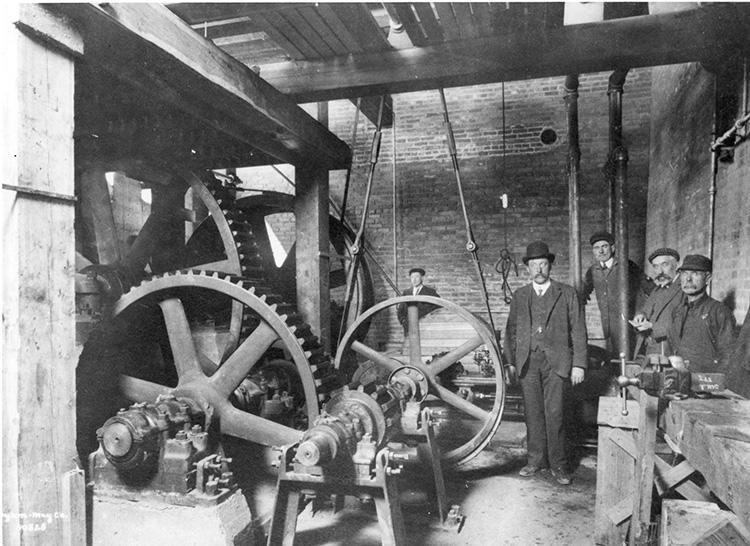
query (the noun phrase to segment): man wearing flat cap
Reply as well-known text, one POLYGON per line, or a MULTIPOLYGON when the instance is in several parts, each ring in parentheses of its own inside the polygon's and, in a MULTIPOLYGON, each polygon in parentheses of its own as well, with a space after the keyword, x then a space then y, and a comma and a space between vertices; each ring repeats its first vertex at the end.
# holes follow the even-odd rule
MULTIPOLYGON (((668 344, 667 335, 671 321, 672 313, 676 307, 684 303, 685 295, 681 287, 677 270, 681 256, 676 250, 669 248, 659 248, 651 253, 648 258, 655 272, 654 279, 656 286, 630 322, 639 334, 640 339, 637 345, 645 347, 645 355, 660 354, 668 356, 672 353, 668 344)), ((636 352, 641 352, 637 347, 636 352)))
POLYGON ((625 257, 621 259, 615 256, 615 240, 611 233, 604 231, 593 233, 590 239, 595 262, 586 272, 582 289, 582 300, 587 301, 595 292, 604 338, 607 343, 607 348, 615 358, 623 352, 630 358, 634 344, 632 340, 630 347, 620 347, 620 326, 633 315, 636 309, 640 308, 653 287, 652 283, 639 266, 625 257), (623 268, 628 266, 628 309, 621 310, 619 293, 623 268))
POLYGON ((668 339, 673 355, 670 360, 675 367, 686 366, 690 372, 725 373, 729 372, 729 359, 734 348, 736 323, 732 311, 724 304, 710 297, 707 293, 707 286, 712 274, 712 261, 707 257, 700 255, 687 255, 679 268, 681 288, 686 297, 683 303, 675 308, 672 315, 672 322, 668 332, 668 339))
POLYGON ((569 384, 578 385, 583 381, 587 364, 587 336, 584 312, 574 287, 550 279, 550 270, 556 256, 550 252, 546 243, 540 241, 529 244, 523 259, 532 282, 516 291, 512 300, 505 332, 504 344, 510 376, 518 375, 521 383, 527 432, 528 462, 520 471, 520 476, 529 477, 550 466, 557 481, 562 485, 569 485, 572 479, 567 469, 565 454, 565 435, 563 421, 563 405, 565 392, 569 384))
MULTIPOLYGON (((411 283, 411 287, 403 291, 401 295, 408 296, 413 295, 440 297, 438 293, 432 288, 423 284, 423 280, 426 274, 424 269, 420 267, 413 267, 408 272, 411 283)), ((402 303, 397 306, 397 317, 405 332, 408 333, 407 310, 407 305, 402 303)), ((417 303, 418 313, 418 318, 420 319, 434 310, 438 307, 430 303, 420 302, 417 303)))

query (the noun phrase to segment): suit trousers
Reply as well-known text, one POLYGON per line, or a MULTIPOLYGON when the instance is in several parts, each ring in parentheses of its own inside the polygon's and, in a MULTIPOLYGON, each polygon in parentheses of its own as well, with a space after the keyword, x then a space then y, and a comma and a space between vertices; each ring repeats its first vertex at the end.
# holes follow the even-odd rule
POLYGON ((566 467, 565 450, 565 433, 563 423, 563 407, 565 386, 568 380, 555 373, 553 363, 549 362, 543 350, 536 349, 531 351, 528 364, 520 378, 524 403, 524 409, 527 432, 528 464, 544 468, 550 465, 553 469, 566 467))

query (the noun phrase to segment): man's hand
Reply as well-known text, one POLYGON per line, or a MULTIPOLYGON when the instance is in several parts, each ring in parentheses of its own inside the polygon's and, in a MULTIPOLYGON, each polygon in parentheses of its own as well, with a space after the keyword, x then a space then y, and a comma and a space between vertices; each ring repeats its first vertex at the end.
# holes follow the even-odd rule
POLYGON ((583 382, 585 375, 585 369, 578 367, 573 367, 571 373, 571 381, 573 386, 577 385, 583 382))
POLYGON ((515 366, 510 365, 506 367, 506 385, 512 385, 516 383, 518 378, 517 370, 515 366))
POLYGON ((639 332, 642 332, 650 330, 653 328, 653 323, 645 319, 645 315, 638 313, 640 314, 635 315, 633 319, 628 322, 639 332))

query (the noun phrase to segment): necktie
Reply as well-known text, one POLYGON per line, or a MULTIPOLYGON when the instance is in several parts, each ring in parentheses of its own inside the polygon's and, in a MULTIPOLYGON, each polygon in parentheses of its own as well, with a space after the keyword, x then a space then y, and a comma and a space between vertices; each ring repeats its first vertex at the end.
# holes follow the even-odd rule
POLYGON ((413 291, 413 295, 415 296, 419 294, 419 289, 418 287, 414 287, 413 291))
POLYGON ((601 264, 601 268, 604 272, 605 271, 609 269, 606 264, 607 263, 602 262, 601 264))
POLYGON ((537 295, 540 297, 542 297, 543 293, 543 290, 540 288, 538 288, 537 291, 537 295))

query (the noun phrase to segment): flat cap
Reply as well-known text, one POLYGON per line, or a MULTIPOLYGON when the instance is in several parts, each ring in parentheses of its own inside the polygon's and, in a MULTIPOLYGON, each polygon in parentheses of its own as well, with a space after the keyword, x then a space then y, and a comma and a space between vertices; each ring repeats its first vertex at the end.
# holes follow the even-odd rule
POLYGON ((701 255, 687 255, 678 270, 679 271, 687 270, 694 271, 701 271, 712 272, 712 260, 705 256, 701 255))
POLYGON ((547 244, 541 241, 531 242, 527 247, 526 254, 522 259, 523 263, 526 264, 533 259, 546 258, 551 265, 555 259, 555 255, 550 252, 547 244))
POLYGON ((418 273, 423 276, 426 274, 424 269, 419 267, 414 267, 410 269, 408 275, 410 275, 415 272, 418 273))
POLYGON ((615 240, 612 234, 606 231, 600 231, 593 234, 590 238, 590 244, 593 245, 597 242, 603 240, 607 242, 611 245, 614 245, 615 240))
POLYGON ((676 250, 666 247, 660 248, 653 251, 648 257, 648 261, 651 262, 658 256, 670 256, 674 258, 679 262, 680 258, 679 254, 676 250))

